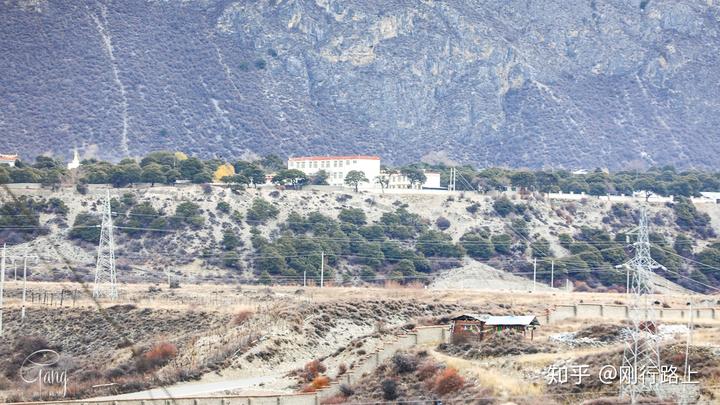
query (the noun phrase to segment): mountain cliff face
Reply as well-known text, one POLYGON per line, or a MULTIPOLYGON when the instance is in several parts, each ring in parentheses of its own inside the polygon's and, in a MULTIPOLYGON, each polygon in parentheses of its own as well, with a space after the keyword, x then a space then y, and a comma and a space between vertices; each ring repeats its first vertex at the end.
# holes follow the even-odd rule
POLYGON ((154 149, 177 149, 204 156, 234 157, 246 153, 291 155, 337 153, 378 154, 395 164, 432 157, 479 164, 537 167, 635 167, 656 164, 720 168, 716 157, 720 151, 720 7, 712 0, 496 0, 479 2, 475 0, 417 1, 400 0, 122 1, 15 1, 0 2, 0 152, 17 152, 29 157, 45 152, 69 156, 71 147, 86 144, 85 154, 108 158, 138 155, 154 149))

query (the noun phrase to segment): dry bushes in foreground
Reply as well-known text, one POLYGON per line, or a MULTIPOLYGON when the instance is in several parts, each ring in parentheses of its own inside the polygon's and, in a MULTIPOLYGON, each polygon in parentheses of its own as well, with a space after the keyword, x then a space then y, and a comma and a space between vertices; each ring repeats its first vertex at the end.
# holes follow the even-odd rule
POLYGON ((351 387, 344 387, 339 395, 331 398, 325 403, 332 404, 347 402, 357 402, 406 401, 411 399, 415 401, 430 401, 439 399, 450 401, 463 398, 480 398, 489 396, 489 391, 468 381, 455 369, 440 363, 431 357, 424 351, 416 352, 399 352, 378 367, 374 373, 365 376, 351 387))

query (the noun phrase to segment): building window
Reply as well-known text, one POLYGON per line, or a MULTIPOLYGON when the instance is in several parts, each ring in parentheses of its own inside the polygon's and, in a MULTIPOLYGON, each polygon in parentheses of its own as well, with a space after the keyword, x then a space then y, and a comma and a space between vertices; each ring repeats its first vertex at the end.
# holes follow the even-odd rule
POLYGON ((337 167, 337 161, 333 161, 333 167, 337 167))
POLYGON ((349 167, 350 163, 350 160, 347 160, 346 162, 346 166, 347 164, 349 167))
POLYGON ((339 161, 338 167, 343 167, 343 161, 339 161))
POLYGON ((353 164, 357 164, 357 160, 353 160, 353 164))

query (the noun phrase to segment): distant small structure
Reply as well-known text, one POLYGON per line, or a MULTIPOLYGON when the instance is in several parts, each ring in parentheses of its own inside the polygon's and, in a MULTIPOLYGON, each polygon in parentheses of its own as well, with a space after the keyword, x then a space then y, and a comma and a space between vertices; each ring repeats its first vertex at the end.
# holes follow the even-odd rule
POLYGON ((427 180, 422 184, 412 184, 408 178, 408 177, 398 172, 393 172, 381 171, 381 175, 386 177, 388 181, 387 189, 441 189, 441 174, 438 172, 427 170, 422 170, 427 180))
POLYGON ((79 168, 81 163, 80 164, 79 154, 77 148, 74 148, 73 153, 73 160, 69 163, 67 165, 67 169, 69 170, 73 170, 79 168))
POLYGON ((493 330, 498 333, 509 330, 522 332, 525 337, 529 330, 531 337, 531 341, 534 337, 534 331, 540 324, 537 318, 533 315, 525 315, 523 316, 491 316, 487 319, 485 324, 489 330, 493 330))
POLYGON ((451 334, 453 338, 461 338, 483 340, 485 329, 485 320, 489 315, 469 314, 462 314, 451 319, 451 334))
POLYGON ((451 335, 454 337, 482 340, 486 335, 493 332, 497 333, 501 333, 505 331, 513 331, 522 332, 523 336, 527 336, 529 330, 531 339, 534 339, 534 330, 538 328, 540 324, 536 316, 532 315, 514 316, 496 316, 477 314, 461 314, 451 319, 451 335))
POLYGON ((11 167, 15 167, 16 163, 19 159, 19 158, 17 154, 13 155, 0 154, 0 164, 6 165, 11 167))
POLYGON ((701 192, 702 197, 706 198, 711 200, 717 204, 720 203, 720 192, 701 192))

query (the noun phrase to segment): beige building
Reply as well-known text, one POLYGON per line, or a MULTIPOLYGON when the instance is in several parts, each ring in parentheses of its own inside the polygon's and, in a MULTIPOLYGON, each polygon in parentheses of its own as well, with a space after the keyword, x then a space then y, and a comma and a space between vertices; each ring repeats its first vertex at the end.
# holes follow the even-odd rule
POLYGON ((328 175, 327 181, 329 185, 338 186, 345 186, 344 180, 348 172, 354 170, 363 172, 368 180, 368 182, 359 184, 361 188, 367 188, 376 187, 375 179, 380 173, 380 158, 376 156, 369 156, 356 155, 352 156, 323 156, 301 157, 290 158, 288 161, 288 169, 296 169, 301 171, 310 176, 316 175, 319 171, 324 170, 328 175))

